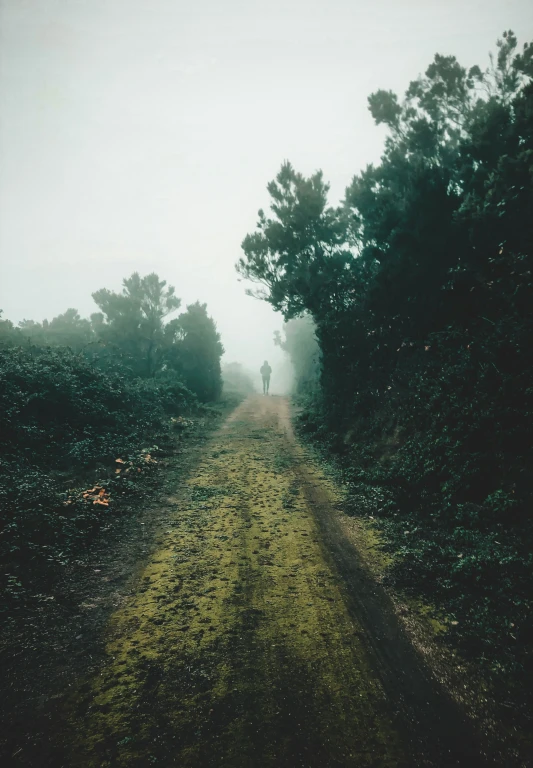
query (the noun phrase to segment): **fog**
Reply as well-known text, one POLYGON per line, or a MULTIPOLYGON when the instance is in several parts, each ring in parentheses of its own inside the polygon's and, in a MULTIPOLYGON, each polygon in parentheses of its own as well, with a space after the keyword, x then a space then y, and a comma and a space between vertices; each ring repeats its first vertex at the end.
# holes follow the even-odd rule
POLYGON ((0 307, 10 320, 49 318, 74 306, 85 316, 96 310, 90 294, 103 286, 118 291, 123 276, 154 271, 174 286, 184 305, 199 300, 206 303, 221 332, 226 361, 237 360, 256 373, 266 357, 273 368, 272 391, 279 391, 287 385, 284 355, 271 340, 283 321, 266 304, 248 297, 234 270, 243 237, 255 227, 257 209, 268 204, 266 186, 285 158, 306 175, 321 167, 332 186, 332 201, 338 200, 355 172, 379 158, 384 133, 375 127, 367 110, 367 96, 379 87, 403 92, 411 80, 425 69, 436 52, 456 55, 463 65, 486 64, 488 51, 504 29, 513 28, 522 40, 532 36, 533 4, 528 0, 447 0, 388 0, 272 1, 264 4, 241 0, 149 0, 0 0, 0 307))

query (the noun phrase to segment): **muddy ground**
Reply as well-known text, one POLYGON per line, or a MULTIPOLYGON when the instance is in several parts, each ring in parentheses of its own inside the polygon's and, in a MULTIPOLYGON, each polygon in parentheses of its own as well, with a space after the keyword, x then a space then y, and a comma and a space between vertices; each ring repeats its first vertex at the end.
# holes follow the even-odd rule
POLYGON ((24 766, 181 766, 225 766, 263 768, 381 766, 476 766, 493 764, 473 722, 441 684, 408 634, 395 605, 380 583, 371 561, 381 558, 370 537, 348 525, 342 513, 343 493, 311 454, 295 439, 285 398, 253 396, 237 408, 209 440, 200 432, 185 453, 171 459, 161 481, 161 496, 114 539, 93 549, 83 565, 83 578, 70 573, 70 588, 49 602, 54 621, 34 619, 34 629, 25 627, 19 658, 11 646, 4 649, 9 684, 3 702, 5 764, 24 766))

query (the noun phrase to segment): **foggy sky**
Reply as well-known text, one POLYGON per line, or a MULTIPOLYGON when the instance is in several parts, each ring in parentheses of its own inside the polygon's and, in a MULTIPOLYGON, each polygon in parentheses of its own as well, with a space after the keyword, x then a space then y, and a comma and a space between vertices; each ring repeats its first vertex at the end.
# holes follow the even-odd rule
POLYGON ((136 270, 143 274, 155 271, 174 286, 184 305, 201 299, 217 322, 229 360, 239 360, 256 370, 266 356, 274 367, 273 384, 281 354, 272 344, 273 331, 281 326, 281 318, 265 304, 246 296, 234 270, 243 236, 255 226, 257 209, 269 203, 265 187, 286 158, 306 175, 321 167, 332 186, 332 203, 339 200, 355 172, 379 158, 384 134, 371 123, 366 97, 380 87, 403 93, 411 80, 424 71, 436 52, 456 55, 464 66, 488 64, 487 54, 504 29, 514 29, 522 43, 533 38, 533 2, 527 0, 299 0, 31 0, 0 0, 0 307, 10 320, 50 318, 73 306, 85 317, 96 309, 90 293, 102 287, 120 291, 122 278, 136 270))

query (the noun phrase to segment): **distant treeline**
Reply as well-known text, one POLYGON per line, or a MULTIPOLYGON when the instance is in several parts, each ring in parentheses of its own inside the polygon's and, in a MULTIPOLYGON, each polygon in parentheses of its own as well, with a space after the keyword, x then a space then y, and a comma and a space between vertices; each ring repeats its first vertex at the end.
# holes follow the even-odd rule
POLYGON ((124 509, 129 499, 143 493, 158 450, 169 442, 169 429, 184 425, 183 415, 202 408, 202 404, 218 399, 222 388, 220 361, 223 349, 217 329, 204 304, 194 303, 172 320, 168 317, 181 307, 174 290, 154 274, 142 277, 135 273, 124 281, 121 294, 102 289, 92 295, 100 311, 85 320, 72 308, 48 322, 22 321, 17 328, 7 320, 0 320, 0 553, 2 598, 0 610, 19 602, 39 586, 44 590, 51 572, 71 561, 99 527, 124 509), (83 497, 79 491, 103 479, 106 493, 101 498, 83 497))
POLYGON ((253 394, 256 390, 254 383, 254 376, 238 362, 224 364, 222 371, 224 390, 226 394, 233 393, 241 397, 253 394))
POLYGON ((166 319, 180 308, 182 302, 175 296, 175 289, 153 273, 144 277, 136 273, 123 281, 123 290, 119 294, 102 288, 91 295, 100 311, 93 313, 89 319, 81 318, 76 309, 70 309, 49 321, 22 320, 16 328, 9 320, 0 321, 0 344, 21 345, 27 342, 35 346, 68 347, 102 370, 119 366, 121 371, 142 379, 150 379, 177 374, 183 383, 204 402, 216 399, 220 394, 222 386, 220 362, 223 349, 214 321, 208 316, 206 306, 197 302, 188 306, 186 311, 171 320, 166 319))
POLYGON ((301 388, 315 392, 303 416, 303 426, 342 456, 354 496, 369 513, 380 516, 399 554, 393 575, 403 584, 426 593, 454 619, 449 632, 509 686, 533 675, 533 182, 533 44, 519 50, 515 34, 506 31, 488 68, 463 68, 453 56, 436 55, 425 74, 411 83, 403 100, 387 90, 369 96, 369 108, 376 123, 388 128, 382 160, 354 176, 340 207, 328 205, 328 187, 319 171, 307 179, 286 162, 268 188, 272 200, 270 216, 260 210, 257 230, 245 237, 238 272, 262 286, 256 294, 282 312, 288 323, 282 344, 293 358, 301 388))

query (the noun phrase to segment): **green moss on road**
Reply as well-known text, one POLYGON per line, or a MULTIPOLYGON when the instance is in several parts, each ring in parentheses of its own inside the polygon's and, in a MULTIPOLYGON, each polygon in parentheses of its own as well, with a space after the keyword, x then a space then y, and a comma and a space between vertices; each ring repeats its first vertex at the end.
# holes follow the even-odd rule
MULTIPOLYGON (((138 589, 113 615, 108 632, 105 663, 99 675, 83 683, 70 700, 68 764, 75 766, 231 766, 277 767, 286 766, 397 766, 406 764, 401 740, 392 723, 381 686, 371 671, 358 627, 347 610, 341 580, 322 549, 315 518, 292 467, 299 449, 287 437, 286 404, 282 399, 254 397, 242 404, 207 446, 202 464, 168 501, 168 518, 153 555, 139 578, 138 589)), ((316 468, 316 483, 326 482, 316 468)))

